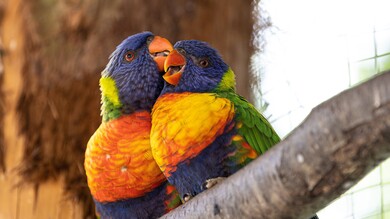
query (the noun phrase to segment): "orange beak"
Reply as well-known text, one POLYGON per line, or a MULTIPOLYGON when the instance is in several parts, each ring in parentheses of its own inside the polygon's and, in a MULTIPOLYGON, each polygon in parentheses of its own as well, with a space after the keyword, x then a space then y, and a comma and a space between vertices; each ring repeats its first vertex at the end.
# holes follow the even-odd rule
POLYGON ((172 45, 168 40, 164 38, 159 36, 155 36, 152 41, 149 45, 149 52, 153 58, 157 65, 160 72, 163 72, 164 63, 167 56, 169 52, 173 50, 173 46, 172 45))
POLYGON ((166 59, 164 65, 164 71, 166 72, 163 76, 164 80, 168 82, 169 84, 174 85, 176 86, 179 82, 182 75, 182 73, 186 63, 185 57, 182 55, 176 50, 172 50, 166 59))

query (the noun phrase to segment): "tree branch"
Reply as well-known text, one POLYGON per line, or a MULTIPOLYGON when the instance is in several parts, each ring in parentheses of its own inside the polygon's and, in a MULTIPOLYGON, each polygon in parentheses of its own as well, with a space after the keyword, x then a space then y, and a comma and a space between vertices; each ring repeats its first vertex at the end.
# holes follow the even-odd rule
POLYGON ((166 215, 162 218, 308 218, 317 211, 321 209, 351 187, 382 161, 390 156, 390 72, 386 72, 362 84, 341 93, 316 107, 299 127, 294 130, 288 137, 265 154, 248 165, 221 183, 194 198, 190 201, 166 215))

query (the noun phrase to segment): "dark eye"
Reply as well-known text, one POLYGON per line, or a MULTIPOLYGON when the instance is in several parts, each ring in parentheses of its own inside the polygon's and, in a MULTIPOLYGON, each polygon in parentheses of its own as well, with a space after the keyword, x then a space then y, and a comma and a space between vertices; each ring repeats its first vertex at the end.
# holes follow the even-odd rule
POLYGON ((198 63, 200 67, 204 68, 208 66, 209 65, 209 61, 206 59, 201 59, 201 61, 200 59, 198 63))
POLYGON ((126 53, 124 57, 127 62, 129 62, 133 60, 135 56, 134 52, 130 51, 126 52, 126 53))

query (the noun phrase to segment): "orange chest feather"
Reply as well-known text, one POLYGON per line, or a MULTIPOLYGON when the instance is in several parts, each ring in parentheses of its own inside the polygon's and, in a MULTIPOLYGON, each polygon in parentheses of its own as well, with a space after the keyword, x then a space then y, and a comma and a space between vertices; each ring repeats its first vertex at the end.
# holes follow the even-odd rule
POLYGON ((150 136, 151 120, 149 112, 140 112, 130 115, 121 117, 117 119, 101 124, 89 141, 85 155, 85 167, 89 186, 92 194, 97 201, 114 201, 120 199, 132 198, 141 196, 150 191, 165 180, 163 175, 153 158, 150 147, 150 136))
POLYGON ((177 164, 181 162, 192 158, 199 154, 202 150, 212 143, 216 138, 224 132, 226 125, 234 118, 234 108, 232 103, 227 99, 218 97, 213 94, 207 93, 182 93, 178 94, 165 94, 159 98, 154 106, 152 113, 151 145, 154 158, 164 173, 167 177, 174 171, 177 164))

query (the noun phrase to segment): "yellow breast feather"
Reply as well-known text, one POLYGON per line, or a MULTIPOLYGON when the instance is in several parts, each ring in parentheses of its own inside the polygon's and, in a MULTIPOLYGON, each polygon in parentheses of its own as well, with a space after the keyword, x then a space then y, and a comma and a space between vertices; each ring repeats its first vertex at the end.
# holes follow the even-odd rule
POLYGON ((228 99, 222 98, 210 93, 186 93, 176 94, 165 94, 159 98, 154 106, 152 113, 151 145, 154 158, 166 176, 168 177, 178 163, 196 156, 205 148, 214 141, 217 137, 223 133, 226 126, 234 118, 234 109, 233 105, 228 99))

